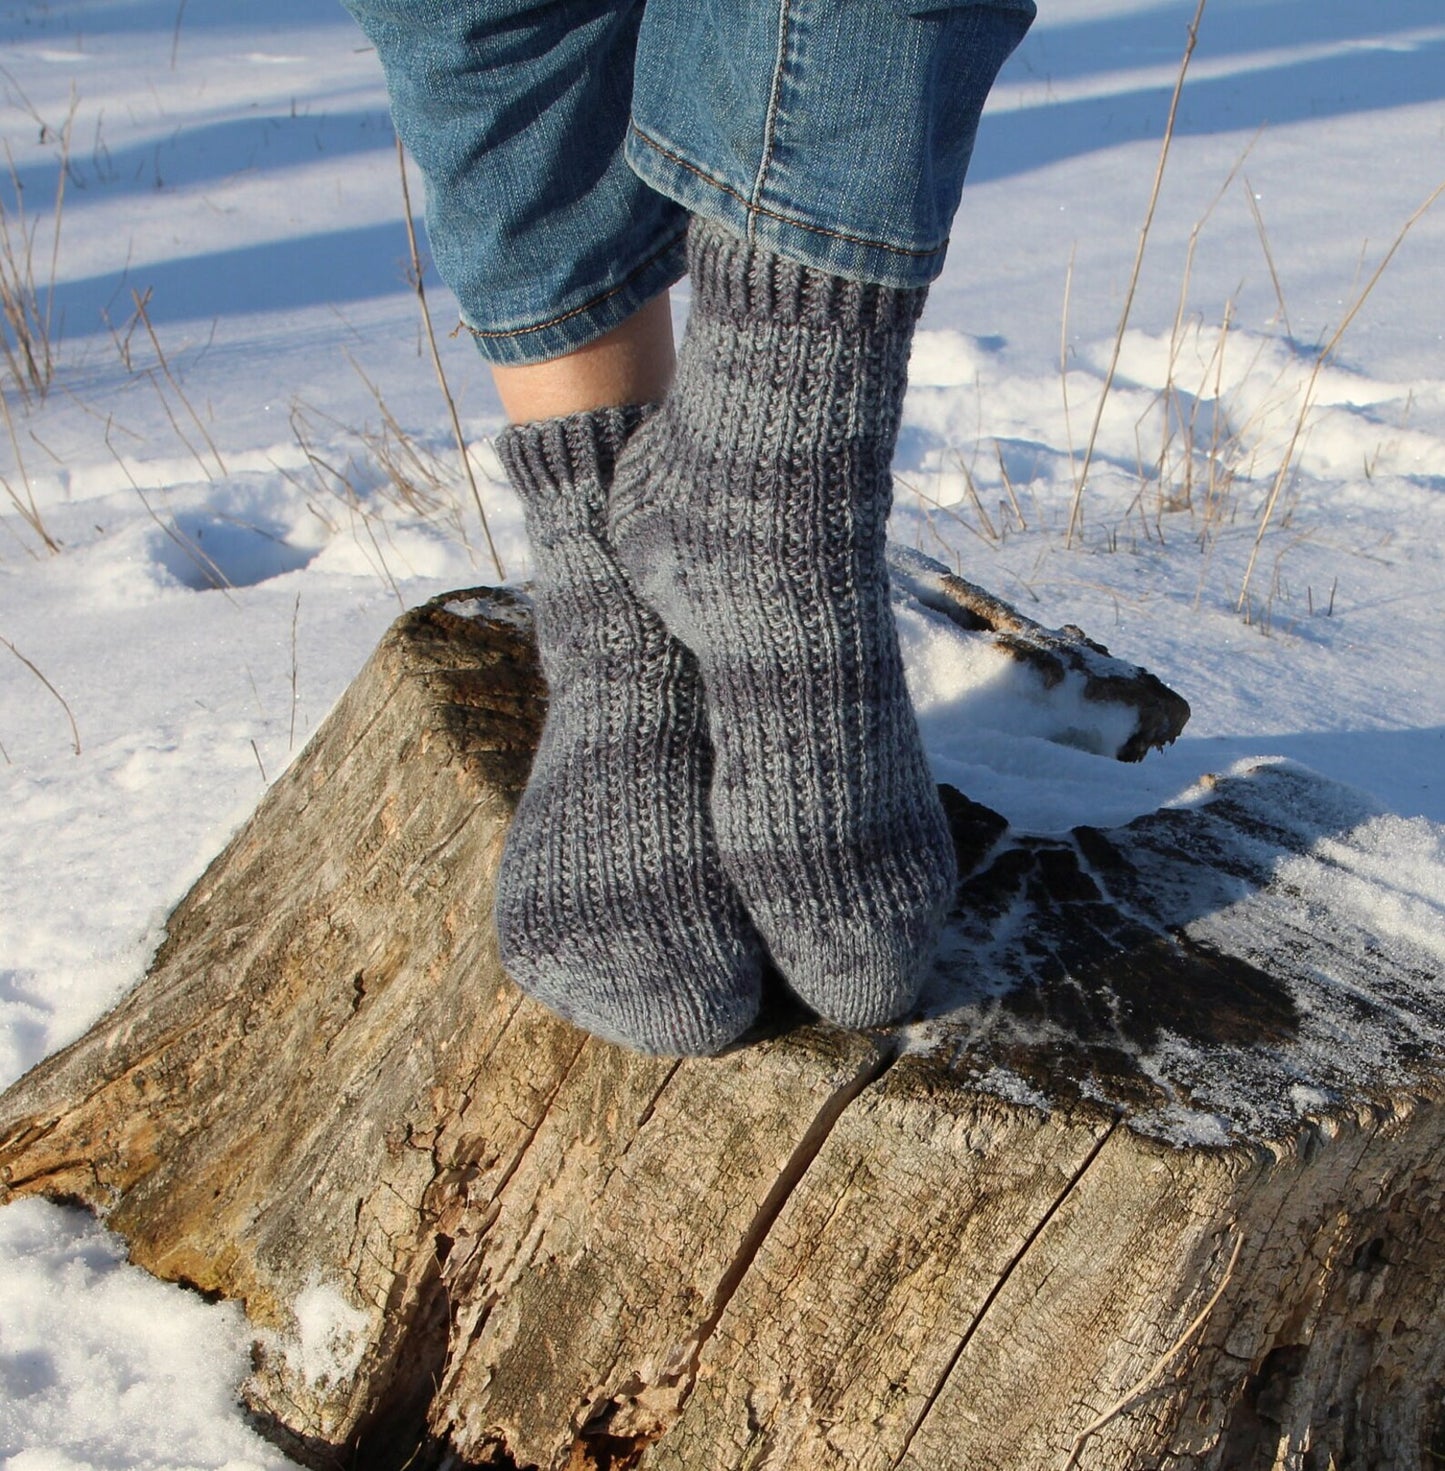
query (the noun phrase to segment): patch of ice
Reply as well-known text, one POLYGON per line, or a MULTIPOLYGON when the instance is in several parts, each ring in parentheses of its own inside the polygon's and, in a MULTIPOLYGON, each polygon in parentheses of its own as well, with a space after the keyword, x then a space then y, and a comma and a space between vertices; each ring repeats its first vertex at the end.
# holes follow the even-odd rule
POLYGON ((1012 1104, 1036 1110, 1046 1114, 1051 1113, 1051 1105, 1048 1098, 1019 1075, 1004 1067, 995 1066, 975 1080, 979 1089, 1012 1104))
POLYGON ((1222 1115, 1190 1107, 1182 1103, 1172 1102, 1164 1107, 1134 1116, 1130 1121, 1131 1127, 1143 1134, 1180 1148, 1222 1148, 1232 1144, 1231 1122, 1222 1115))
POLYGON ((1320 1112, 1328 1108, 1332 1100, 1332 1096, 1324 1090, 1302 1084, 1296 1084, 1289 1089, 1290 1100, 1296 1111, 1302 1116, 1320 1112))
MULTIPOLYGON (((444 611, 467 620, 478 621, 483 619, 500 622, 521 630, 531 630, 532 620, 529 607, 506 599, 498 598, 464 598, 450 600, 443 604, 444 611)), ((524 589, 512 590, 526 602, 526 594, 524 589)))

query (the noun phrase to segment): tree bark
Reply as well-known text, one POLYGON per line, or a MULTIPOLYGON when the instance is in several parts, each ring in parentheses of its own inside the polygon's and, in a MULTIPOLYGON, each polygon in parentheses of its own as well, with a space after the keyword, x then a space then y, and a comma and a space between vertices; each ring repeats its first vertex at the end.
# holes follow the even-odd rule
MULTIPOLYGON (((271 1434, 309 1464, 683 1471, 1037 1471, 1041 1468, 1423 1468, 1445 1453, 1445 1187, 1440 944, 1427 925, 1439 831, 1375 814, 1361 798, 1287 764, 1237 771, 1194 800, 1113 830, 1024 839, 961 794, 944 790, 966 879, 920 1014, 897 1027, 853 1035, 813 1022, 775 988, 757 1033, 718 1059, 645 1059, 583 1035, 522 996, 500 971, 490 919, 491 883, 545 709, 525 602, 508 592, 481 590, 444 597, 400 619, 316 737, 177 909, 146 980, 115 1012, 0 1098, 0 1197, 40 1193, 95 1209, 155 1274, 243 1302, 257 1336, 246 1401, 271 1434)), ((1001 653, 1137 717, 1115 753, 1128 760, 1177 733, 1188 707, 1072 630, 1045 631, 937 569, 898 565, 897 585, 1001 653)))

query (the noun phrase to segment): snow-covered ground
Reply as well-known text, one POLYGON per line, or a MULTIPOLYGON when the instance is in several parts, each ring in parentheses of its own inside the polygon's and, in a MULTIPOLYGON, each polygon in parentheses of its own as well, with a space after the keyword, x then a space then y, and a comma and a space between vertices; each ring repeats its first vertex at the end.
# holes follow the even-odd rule
MULTIPOLYGON (((1072 621, 1186 693, 1195 718, 1172 751, 1132 768, 1019 734, 1006 702, 959 684, 922 631, 909 635, 919 706, 939 774, 1035 831, 1125 819, 1179 796, 1202 774, 1252 754, 1282 754, 1371 791, 1391 812, 1445 822, 1445 267, 1445 200, 1418 219, 1376 278, 1403 226, 1445 178, 1445 20, 1437 0, 1209 0, 1126 332, 1117 334, 1193 0, 1048 0, 992 98, 946 272, 934 290, 912 362, 894 533, 1053 625, 1072 621), (1087 483, 1075 492, 1098 417, 1087 483)), ((444 589, 496 579, 417 322, 390 125, 376 61, 333 0, 14 0, 0 11, 0 127, 15 173, 0 182, 8 247, 50 278, 53 381, 27 398, 0 364, 12 430, 0 431, 0 1085, 79 1033, 140 976, 164 916, 326 712, 398 610, 444 589), (69 159, 57 245, 54 203, 66 136, 69 159)), ((246 1345, 238 1316, 135 1274, 94 1224, 35 1202, 0 1211, 0 1467, 284 1466, 232 1408, 246 1345)), ((502 422, 497 401, 433 278, 439 339, 506 577, 527 574, 520 516, 485 442, 502 422)))

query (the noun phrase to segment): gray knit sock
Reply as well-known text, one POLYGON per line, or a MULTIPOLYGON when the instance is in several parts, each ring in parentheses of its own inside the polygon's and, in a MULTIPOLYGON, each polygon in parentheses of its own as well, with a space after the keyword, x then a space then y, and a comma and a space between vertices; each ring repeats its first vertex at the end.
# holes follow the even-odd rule
POLYGON ((613 546, 643 598, 699 660, 715 756, 711 805, 723 861, 780 969, 805 1002, 842 1025, 873 1025, 901 1016, 915 1000, 956 880, 954 851, 911 710, 890 602, 884 548, 895 444, 911 336, 924 294, 847 282, 773 256, 714 226, 694 221, 689 246, 692 313, 669 400, 633 439, 619 465, 608 526, 613 546))
POLYGON ((606 410, 506 429, 497 439, 497 452, 522 500, 536 567, 533 592, 539 647, 551 699, 530 779, 507 839, 497 884, 496 914, 503 964, 522 989, 582 1028, 642 1051, 672 1055, 716 1052, 754 1019, 759 1005, 761 946, 719 863, 707 805, 711 760, 695 662, 634 595, 600 535, 615 457, 643 411, 606 410))

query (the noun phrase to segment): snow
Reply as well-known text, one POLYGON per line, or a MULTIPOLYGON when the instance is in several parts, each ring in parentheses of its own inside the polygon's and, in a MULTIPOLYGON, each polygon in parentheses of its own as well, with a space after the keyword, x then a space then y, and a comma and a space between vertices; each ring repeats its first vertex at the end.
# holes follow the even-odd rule
POLYGON ((251 1336, 238 1304, 208 1306, 198 1296, 164 1285, 124 1263, 124 1248, 89 1217, 29 1199, 0 1210, 0 1463, 10 1471, 71 1471, 99 1467, 191 1467, 230 1471, 271 1471, 291 1463, 245 1425, 235 1408, 235 1385, 251 1336))
MULTIPOLYGON (((1195 717, 1174 748, 1135 767, 1089 754, 1088 712, 1044 702, 1021 671, 968 652, 923 611, 904 619, 911 679, 938 774, 1034 833, 1118 822, 1198 795, 1200 777, 1260 756, 1284 755, 1368 793, 1369 842, 1343 866, 1313 861, 1308 879, 1368 907, 1389 942, 1440 955, 1445 787, 1445 384, 1440 317, 1445 202, 1421 215, 1374 281, 1403 225, 1441 182, 1445 34, 1436 0, 1364 8, 1347 0, 1210 0, 1072 536, 1075 487, 1111 358, 1191 5, 1177 0, 1076 0, 1044 12, 991 99, 949 259, 919 331, 900 447, 894 535, 1054 626, 1072 622, 1185 693, 1195 717), (1359 305, 1331 358, 1319 353, 1359 305)), ((166 914, 321 720, 401 606, 495 579, 408 289, 395 153, 376 61, 333 0, 18 0, 0 13, 0 115, 44 276, 51 255, 60 130, 74 107, 56 275, 54 382, 44 399, 5 394, 17 436, 0 440, 0 936, 0 1083, 81 1033, 140 976, 166 914)), ((281 1466, 234 1408, 248 1344, 236 1313, 142 1278, 91 1222, 27 1202, 0 1214, 0 1465, 19 1467, 281 1466)), ((485 441, 503 422, 497 401, 433 279, 439 341, 502 565, 513 580, 529 569, 519 510, 485 441)), ((320 1283, 298 1342, 318 1374, 346 1371, 347 1324, 320 1283)), ((1297 1081, 1287 1101, 1301 1117, 1329 1107, 1328 1089, 1297 1081)), ((1228 1132, 1225 1107, 1214 1127, 1197 1108, 1177 1128, 1228 1132)))
POLYGON ((346 1381, 358 1368, 366 1348, 365 1332, 370 1322, 367 1314, 351 1305, 336 1286, 315 1279, 302 1291, 291 1306, 295 1319, 295 1335, 282 1344, 282 1350, 293 1370, 309 1385, 346 1381))

